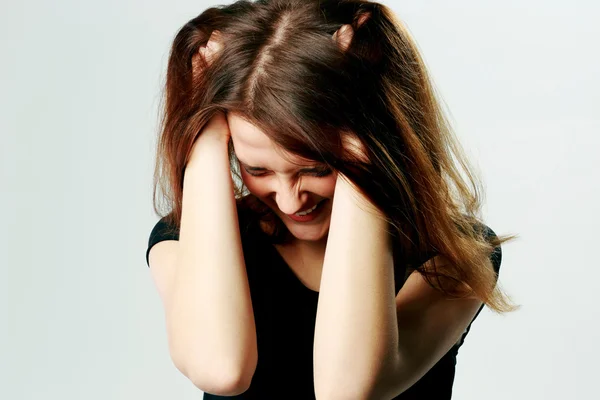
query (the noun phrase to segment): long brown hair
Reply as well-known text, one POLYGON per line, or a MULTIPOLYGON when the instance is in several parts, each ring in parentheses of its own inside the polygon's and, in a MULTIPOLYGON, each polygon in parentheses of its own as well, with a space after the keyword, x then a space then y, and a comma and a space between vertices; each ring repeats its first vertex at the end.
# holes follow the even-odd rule
MULTIPOLYGON (((215 111, 235 112, 257 126, 279 147, 308 160, 317 160, 348 177, 387 217, 395 248, 394 260, 407 266, 407 272, 418 270, 432 286, 451 297, 477 297, 497 313, 518 310, 500 288, 490 255, 503 243, 518 236, 487 236, 480 219, 483 187, 469 163, 444 114, 416 45, 405 27, 385 5, 362 0, 265 0, 252 2, 241 0, 230 5, 209 8, 183 26, 174 39, 169 58, 160 135, 157 148, 154 188, 154 209, 161 216, 156 194, 159 185, 167 205, 168 221, 178 229, 181 216, 184 170, 195 139, 215 111), (204 63, 199 77, 194 72, 192 59, 207 42, 212 32, 218 32, 225 46, 210 64, 204 63), (342 149, 342 134, 352 132, 363 144, 369 157, 368 165, 342 149), (344 24, 351 24, 354 34, 349 47, 342 52, 331 36, 344 24), (447 262, 437 266, 432 262, 417 264, 427 254, 442 254, 447 262)), ((243 186, 231 141, 229 154, 238 204, 255 211, 261 220, 271 222, 270 236, 274 242, 284 240, 287 230, 282 221, 243 186)))

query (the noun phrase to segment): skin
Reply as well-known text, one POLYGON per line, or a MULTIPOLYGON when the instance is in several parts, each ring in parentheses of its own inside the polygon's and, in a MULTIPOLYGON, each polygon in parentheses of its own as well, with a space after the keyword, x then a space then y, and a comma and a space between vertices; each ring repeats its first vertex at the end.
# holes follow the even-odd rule
POLYGON ((329 230, 333 199, 337 176, 335 172, 319 177, 314 174, 326 170, 325 165, 314 161, 302 159, 278 147, 258 128, 234 113, 228 113, 227 119, 236 156, 240 163, 241 177, 248 190, 273 210, 286 226, 294 238, 290 246, 312 258, 323 258, 329 230), (302 223, 292 220, 288 215, 310 208, 325 199, 321 213, 316 220, 302 223), (258 167, 266 169, 259 171, 247 170, 251 167, 258 167), (307 168, 317 168, 312 172, 303 170, 307 168), (258 174, 262 176, 252 176, 258 174))

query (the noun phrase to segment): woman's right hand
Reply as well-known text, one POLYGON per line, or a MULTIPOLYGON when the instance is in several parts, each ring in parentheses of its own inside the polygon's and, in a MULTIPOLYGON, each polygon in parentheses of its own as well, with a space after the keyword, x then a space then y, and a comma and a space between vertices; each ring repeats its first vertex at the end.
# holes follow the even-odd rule
POLYGON ((222 111, 217 111, 205 125, 201 132, 198 135, 193 144, 190 157, 187 164, 191 163, 195 156, 197 157, 198 152, 198 148, 209 142, 224 144, 227 149, 230 138, 230 132, 229 127, 225 113, 222 111))

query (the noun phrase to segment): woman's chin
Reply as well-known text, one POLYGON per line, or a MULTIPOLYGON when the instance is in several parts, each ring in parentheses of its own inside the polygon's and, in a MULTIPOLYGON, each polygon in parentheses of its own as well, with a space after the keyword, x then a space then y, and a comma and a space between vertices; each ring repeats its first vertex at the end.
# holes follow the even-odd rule
POLYGON ((293 237, 298 240, 307 241, 318 241, 322 240, 327 237, 328 232, 329 228, 329 219, 325 219, 322 223, 313 225, 309 225, 303 226, 293 221, 284 223, 288 230, 293 237))
POLYGON ((292 235, 297 240, 314 242, 322 240, 325 235, 320 233, 316 234, 315 234, 308 232, 295 232, 291 231, 292 235))

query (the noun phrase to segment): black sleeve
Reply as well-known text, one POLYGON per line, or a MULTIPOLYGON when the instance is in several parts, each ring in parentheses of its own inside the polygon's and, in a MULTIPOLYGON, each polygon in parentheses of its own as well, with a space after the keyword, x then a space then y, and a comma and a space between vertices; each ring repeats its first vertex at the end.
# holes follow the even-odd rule
POLYGON ((179 230, 174 227, 166 223, 166 217, 162 217, 156 224, 152 230, 149 237, 147 250, 146 253, 146 261, 149 268, 149 253, 152 246, 159 242, 166 240, 179 240, 179 230))
MULTIPOLYGON (((501 246, 496 246, 490 255, 490 259, 492 263, 493 267, 497 274, 499 274, 500 267, 502 258, 502 251, 501 246)), ((487 240, 490 241, 496 237, 497 237, 496 233, 488 226, 480 222, 474 226, 477 229, 484 232, 487 240)), ((416 264, 418 269, 422 267, 425 263, 427 261, 437 255, 437 252, 430 252, 420 259, 419 263, 416 264)))
MULTIPOLYGON (((495 270, 498 275, 499 273, 502 257, 502 253, 501 246, 496 246, 490 256, 490 259, 495 270)), ((488 225, 482 224, 482 226, 485 231, 485 235, 489 242, 490 241, 498 236, 495 233, 488 225)))
MULTIPOLYGON (((497 274, 499 274, 500 267, 502 256, 501 246, 496 246, 490 256, 493 267, 497 274)), ((458 343, 455 345, 459 348, 464 344, 465 339, 471 328, 473 323, 481 312, 485 305, 486 304, 482 304, 466 329, 458 343)), ((489 241, 497 236, 493 230, 488 226, 482 223, 478 226, 484 230, 486 239, 489 241)))

